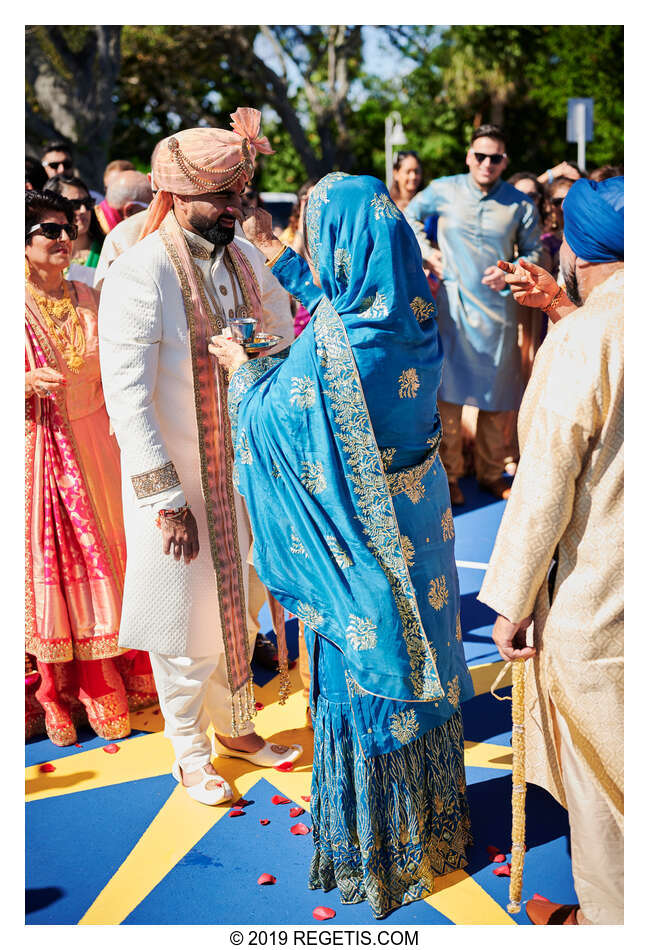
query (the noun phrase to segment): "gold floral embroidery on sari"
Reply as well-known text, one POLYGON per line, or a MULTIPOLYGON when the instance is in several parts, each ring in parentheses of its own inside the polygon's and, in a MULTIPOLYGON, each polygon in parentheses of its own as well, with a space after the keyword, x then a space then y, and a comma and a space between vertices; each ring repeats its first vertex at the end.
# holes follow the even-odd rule
POLYGON ((346 248, 337 248, 334 253, 334 267, 335 275, 342 285, 348 283, 351 270, 351 254, 346 248))
POLYGON ((448 592, 445 575, 431 579, 428 596, 429 604, 437 611, 441 610, 448 602, 448 592))
POLYGON ((451 508, 449 506, 443 514, 441 520, 441 524, 443 540, 447 541, 455 537, 454 524, 451 508))
POLYGON ((437 451, 440 439, 438 439, 437 444, 427 458, 422 463, 391 473, 386 473, 386 479, 392 498, 404 492, 413 504, 417 504, 425 495, 425 488, 423 480, 437 459, 437 451))
POLYGON ((369 617, 361 618, 354 615, 350 615, 348 625, 346 631, 346 638, 351 647, 356 650, 361 651, 373 649, 377 646, 376 625, 369 617))
POLYGON ((238 445, 239 459, 240 463, 246 465, 252 465, 253 460, 252 455, 246 433, 244 430, 241 434, 238 445))
POLYGON ((420 383, 417 372, 414 368, 410 368, 403 371, 399 378, 399 398, 416 398, 420 383))
POLYGON ((389 196, 383 193, 377 193, 372 197, 370 204, 374 211, 375 220, 385 217, 392 218, 397 218, 400 214, 399 210, 389 196))
POLYGON ((303 377, 291 377, 290 404, 294 404, 300 409, 311 408, 315 403, 315 389, 313 380, 308 375, 303 377))
POLYGON ((314 321, 316 351, 323 367, 323 376, 329 387, 323 392, 330 402, 340 441, 351 471, 350 481, 358 502, 361 524, 368 539, 367 544, 389 579, 402 625, 404 641, 410 662, 410 676, 414 695, 420 699, 442 698, 444 694, 423 627, 416 598, 401 546, 397 522, 382 468, 379 454, 356 368, 341 318, 327 300, 319 305, 314 321))
POLYGON ((302 620, 305 625, 315 631, 324 623, 324 619, 320 613, 314 608, 298 600, 296 607, 296 612, 299 619, 302 620))
POLYGON ((447 683, 447 690, 446 697, 448 701, 452 706, 457 707, 459 702, 460 692, 458 677, 458 675, 455 675, 452 680, 447 683))
POLYGON ((308 553, 301 540, 297 534, 293 526, 291 526, 291 539, 290 552, 295 555, 302 555, 308 558, 308 553))
POLYGON ((407 566, 410 568, 414 565, 415 555, 415 548, 410 538, 405 535, 401 535, 401 541, 402 547, 407 566))
POLYGON ((419 296, 413 299, 410 303, 410 307, 419 323, 422 323, 436 315, 436 305, 432 302, 427 301, 423 298, 419 296))
POLYGON ((460 643, 462 640, 462 632, 461 625, 460 612, 458 611, 456 618, 456 638, 460 643))
POLYGON ((381 457, 383 465, 386 470, 391 466, 394 456, 396 452, 396 448, 386 448, 381 450, 380 451, 381 457))
POLYGON ((366 298, 360 306, 364 308, 360 316, 366 319, 381 319, 387 317, 389 312, 385 295, 378 292, 374 297, 366 298))
POLYGON ((309 252, 316 270, 319 266, 320 224, 320 210, 323 204, 327 204, 329 200, 328 192, 330 187, 336 182, 348 177, 347 173, 337 172, 327 175, 318 182, 310 194, 307 209, 307 238, 309 252))
POLYGON ((411 709, 397 713, 391 715, 389 728, 393 736, 402 744, 406 744, 416 737, 419 729, 419 723, 416 718, 415 711, 411 709))
POLYGON ((313 463, 307 462, 302 462, 302 473, 300 477, 300 481, 309 493, 315 495, 322 493, 327 488, 327 484, 322 463, 318 462, 313 463))
POLYGON ((333 558, 340 568, 343 569, 353 566, 353 561, 348 553, 337 540, 333 535, 327 535, 325 539, 328 545, 333 558))

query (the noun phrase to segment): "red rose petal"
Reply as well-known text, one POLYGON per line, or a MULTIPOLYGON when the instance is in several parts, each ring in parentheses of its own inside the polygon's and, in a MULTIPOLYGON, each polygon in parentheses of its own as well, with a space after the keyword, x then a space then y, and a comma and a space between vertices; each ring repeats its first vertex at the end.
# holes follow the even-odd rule
POLYGON ((277 770, 281 772, 291 772, 294 768, 294 762, 284 762, 274 767, 276 771, 277 770))
POLYGON ((534 893, 533 898, 533 899, 538 900, 545 902, 550 902, 549 899, 537 893, 534 893))
POLYGON ((258 878, 257 883, 260 885, 276 884, 276 878, 272 875, 265 873, 258 878))
POLYGON ((55 766, 50 763, 44 763, 40 765, 39 770, 42 773, 49 773, 55 771, 55 766))
POLYGON ((503 863, 506 861, 506 857, 503 853, 500 853, 493 855, 491 859, 493 863, 503 863))
POLYGON ((242 808, 247 806, 251 804, 252 802, 242 797, 237 801, 235 802, 233 807, 238 808, 242 808))
POLYGON ((238 817, 244 815, 245 815, 245 811, 241 808, 233 808, 229 813, 229 817, 238 817))
POLYGON ((304 824, 299 822, 290 828, 291 833, 295 835, 305 835, 309 833, 311 829, 304 824))
POLYGON ((312 916, 317 920, 327 920, 332 918, 336 916, 336 912, 332 909, 327 907, 319 906, 314 909, 312 916))
POLYGON ((119 745, 115 744, 114 742, 103 747, 103 751, 109 754, 113 754, 118 753, 120 749, 119 745))
POLYGON ((264 708, 264 704, 258 701, 256 702, 255 703, 255 709, 258 711, 263 709, 264 708))
POLYGON ((80 748, 82 748, 82 745, 78 743, 75 743, 75 747, 80 748))
POLYGON ((275 795, 271 798, 271 802, 276 805, 283 804, 290 804, 290 799, 280 795, 275 795))
POLYGON ((509 863, 505 863, 493 869, 493 874, 497 876, 511 877, 511 867, 509 863))
POLYGON ((289 810, 290 817, 296 818, 304 814, 305 810, 297 805, 289 810))
POLYGON ((260 824, 262 825, 266 825, 270 823, 269 819, 260 819, 260 824))
POLYGON ((489 856, 492 857, 497 854, 501 853, 501 849, 498 848, 492 845, 487 845, 486 850, 489 856))
POLYGON ((303 800, 306 802, 310 802, 311 800, 311 795, 308 795, 304 796, 300 796, 302 800, 303 800))

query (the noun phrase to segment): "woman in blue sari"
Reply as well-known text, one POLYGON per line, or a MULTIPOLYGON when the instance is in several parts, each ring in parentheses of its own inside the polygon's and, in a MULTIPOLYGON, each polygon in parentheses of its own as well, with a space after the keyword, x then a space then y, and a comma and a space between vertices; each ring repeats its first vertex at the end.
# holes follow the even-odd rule
POLYGON ((246 228, 282 285, 314 315, 300 337, 282 354, 247 360, 238 344, 217 340, 212 351, 232 372, 229 395, 237 486, 246 499, 254 536, 254 563, 260 577, 280 603, 304 622, 312 669, 311 704, 314 727, 314 761, 311 806, 314 848, 308 887, 329 890, 338 886, 343 904, 367 899, 376 917, 433 892, 434 878, 465 866, 470 833, 464 769, 461 703, 474 693, 461 642, 459 589, 454 558, 454 530, 447 479, 437 453, 442 432, 435 400, 443 363, 434 306, 413 232, 378 179, 333 173, 320 180, 309 198, 305 219, 309 264, 274 238, 262 211, 246 228))

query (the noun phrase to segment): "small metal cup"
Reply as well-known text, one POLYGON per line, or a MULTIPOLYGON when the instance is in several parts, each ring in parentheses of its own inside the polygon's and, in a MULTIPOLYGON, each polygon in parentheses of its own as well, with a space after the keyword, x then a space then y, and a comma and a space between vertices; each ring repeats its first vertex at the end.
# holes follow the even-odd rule
POLYGON ((256 319, 249 317, 236 317, 229 320, 229 324, 232 334, 232 339, 240 343, 245 344, 253 340, 255 336, 256 324, 256 319))

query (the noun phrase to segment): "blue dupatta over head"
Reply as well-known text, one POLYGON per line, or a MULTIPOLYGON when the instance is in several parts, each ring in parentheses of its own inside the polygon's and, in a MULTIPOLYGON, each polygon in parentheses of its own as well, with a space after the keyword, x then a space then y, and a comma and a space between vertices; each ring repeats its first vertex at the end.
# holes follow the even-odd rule
POLYGON ((378 179, 333 173, 318 182, 307 205, 307 243, 323 289, 315 288, 304 260, 288 249, 272 269, 282 284, 315 314, 296 342, 279 357, 263 357, 244 364, 231 379, 229 400, 239 490, 246 498, 254 536, 254 563, 260 577, 277 599, 316 632, 332 641, 343 653, 356 686, 370 693, 399 701, 434 701, 443 721, 456 711, 459 699, 471 694, 459 629, 459 594, 453 547, 454 532, 446 478, 436 453, 442 433, 435 403, 443 361, 433 302, 421 264, 421 255, 412 230, 378 179))

